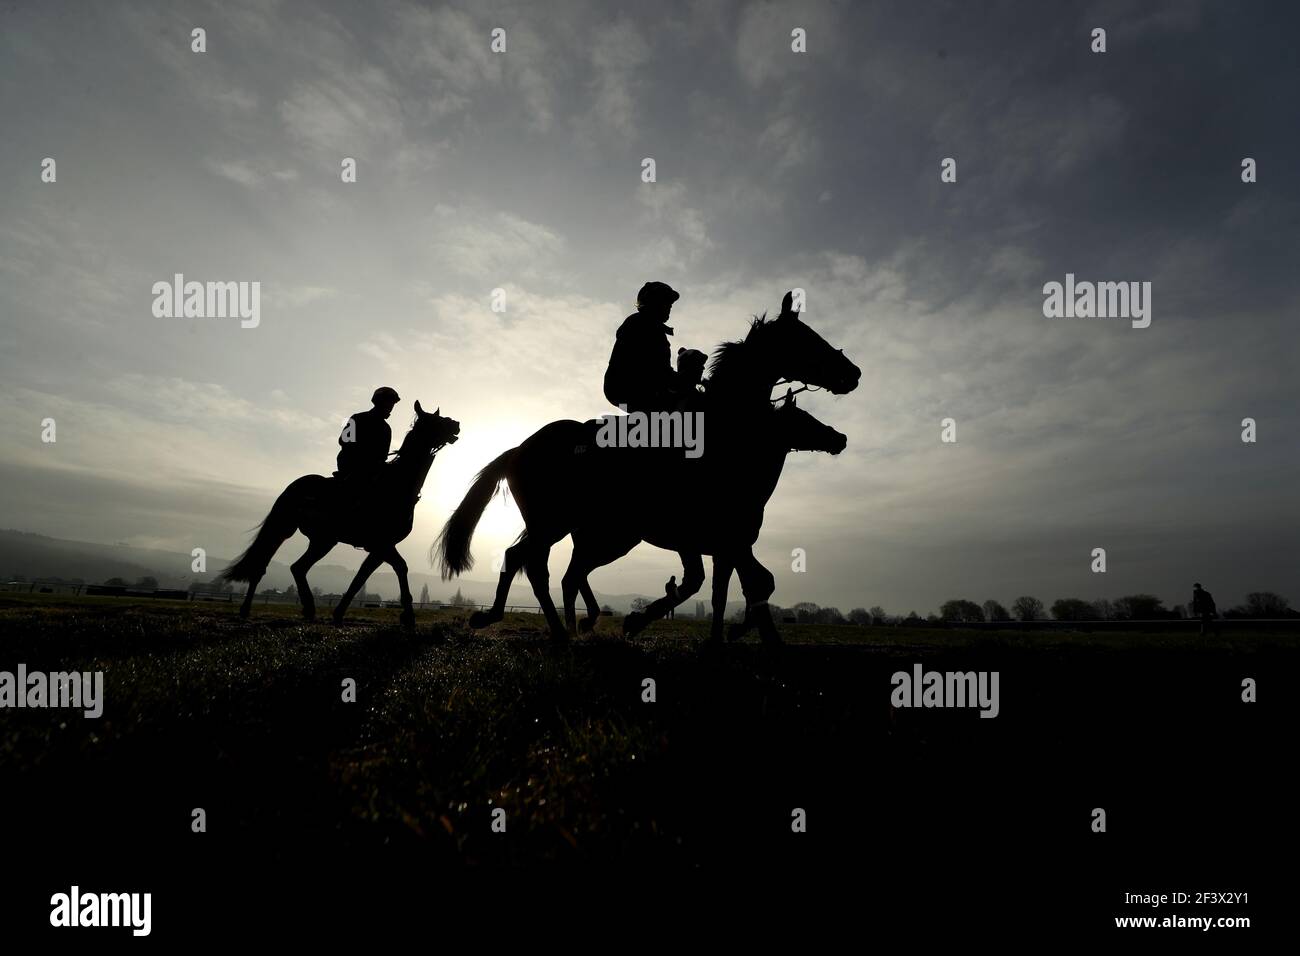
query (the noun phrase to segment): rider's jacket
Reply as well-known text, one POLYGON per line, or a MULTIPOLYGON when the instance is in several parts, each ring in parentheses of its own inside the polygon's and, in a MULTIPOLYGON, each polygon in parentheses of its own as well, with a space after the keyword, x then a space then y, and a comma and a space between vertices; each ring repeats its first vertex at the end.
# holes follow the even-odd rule
POLYGON ((341 477, 373 475, 385 464, 391 442, 391 429, 386 420, 375 409, 354 414, 350 419, 353 424, 352 441, 347 441, 348 431, 346 426, 339 439, 340 451, 337 457, 337 474, 341 477))
POLYGON ((676 376, 671 363, 671 349, 668 337, 673 331, 663 320, 663 312, 643 310, 628 316, 618 330, 604 378, 604 395, 612 405, 625 405, 629 411, 646 411, 666 408, 671 405, 676 376))

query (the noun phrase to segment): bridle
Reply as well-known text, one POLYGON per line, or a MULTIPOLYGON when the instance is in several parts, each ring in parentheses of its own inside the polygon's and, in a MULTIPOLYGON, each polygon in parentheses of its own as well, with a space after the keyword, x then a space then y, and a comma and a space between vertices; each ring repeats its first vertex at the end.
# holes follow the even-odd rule
MULTIPOLYGON (((449 438, 430 448, 429 455, 434 456, 452 442, 449 438)), ((387 454, 386 458, 391 459, 397 457, 402 449, 398 449, 387 454)))
MULTIPOLYGON (((774 398, 770 398, 769 402, 773 404, 779 403, 789 397, 806 391, 811 392, 823 391, 823 387, 812 386, 804 383, 799 389, 789 389, 785 395, 774 398)), ((775 383, 772 387, 775 388, 785 385, 793 384, 793 380, 785 379, 775 383)))

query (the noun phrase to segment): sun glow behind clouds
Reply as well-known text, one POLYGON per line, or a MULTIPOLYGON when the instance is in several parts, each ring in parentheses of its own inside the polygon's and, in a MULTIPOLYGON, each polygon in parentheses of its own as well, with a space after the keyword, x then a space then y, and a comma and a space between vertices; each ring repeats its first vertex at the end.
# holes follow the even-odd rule
MULTIPOLYGON (((412 536, 422 548, 430 544, 462 499, 479 471, 504 451, 519 443, 517 422, 494 421, 477 423, 472 427, 463 422, 460 439, 439 452, 426 484, 417 511, 417 520, 412 536)), ((523 528, 523 521, 513 500, 502 485, 502 493, 492 500, 484 512, 474 535, 473 549, 477 562, 473 573, 477 578, 497 569, 490 567, 492 559, 512 543, 523 528)))

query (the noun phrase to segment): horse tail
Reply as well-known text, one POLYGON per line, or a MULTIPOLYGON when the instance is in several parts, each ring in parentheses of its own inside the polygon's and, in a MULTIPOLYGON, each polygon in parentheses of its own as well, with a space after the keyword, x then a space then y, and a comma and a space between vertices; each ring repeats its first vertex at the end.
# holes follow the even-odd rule
POLYGON ((219 575, 222 580, 247 582, 259 578, 264 574, 271 559, 278 549, 297 529, 297 522, 293 514, 295 502, 291 495, 294 490, 292 484, 277 499, 268 515, 257 528, 257 534, 250 546, 228 567, 219 575))
POLYGON ((474 562, 470 549, 472 536, 486 506, 498 492, 500 484, 505 478, 518 450, 517 446, 504 452, 480 471, 460 504, 453 512, 430 549, 430 564, 434 563, 436 557, 440 570, 443 581, 472 569, 474 562))

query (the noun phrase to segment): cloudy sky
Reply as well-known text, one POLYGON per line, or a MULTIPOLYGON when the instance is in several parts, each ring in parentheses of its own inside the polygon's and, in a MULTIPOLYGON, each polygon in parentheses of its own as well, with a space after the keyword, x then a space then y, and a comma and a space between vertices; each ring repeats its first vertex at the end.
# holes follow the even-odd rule
MULTIPOLYGON (((601 379, 614 331, 648 278, 678 288, 675 344, 706 348, 744 333, 748 314, 776 309, 787 287, 807 289, 807 321, 863 368, 862 386, 849 396, 809 395, 802 405, 850 437, 843 456, 791 456, 757 549, 778 580, 774 601, 931 610, 946 598, 1112 597, 1142 589, 1181 603, 1200 579, 1226 604, 1257 588, 1299 597, 1297 252, 1299 241, 1296 13, 1263 5, 1242 16, 1232 4, 700 3, 221 3, 7 4, 0 11, 0 488, 0 526, 71 538, 232 555, 291 478, 332 470, 339 425, 382 383, 403 393, 392 424, 403 432, 415 397, 463 422, 463 440, 438 458, 404 551, 414 567, 476 469, 550 420, 603 414, 601 379), (192 279, 261 281, 261 326, 242 330, 237 319, 155 319, 151 284, 179 272, 192 279), (1042 285, 1070 272, 1082 279, 1151 281, 1153 322, 1044 318, 1042 285), (1107 548, 1108 573, 1089 572, 1092 548, 1107 548), (1107 29, 1107 53, 1089 52, 1092 28, 1107 29), (341 158, 357 159, 357 183, 340 182, 341 158), (1241 443, 1242 418, 1258 420, 1258 443, 1241 443), (942 158, 957 159, 957 183, 940 182, 942 158), (193 27, 207 29, 207 53, 190 52, 193 27), (1241 182, 1242 158, 1258 161, 1258 183, 1241 182), (658 182, 641 183, 642 158, 656 159, 658 182), (939 441, 944 417, 957 420, 957 443, 939 441), (43 158, 57 160, 57 183, 40 182, 43 158), (57 443, 40 442, 43 418, 57 420, 57 443), (807 53, 790 51, 793 28, 807 30, 807 53), (489 51, 494 27, 506 30, 507 53, 489 51), (807 573, 791 572, 794 547, 807 549, 807 573), (507 313, 490 311, 495 287, 507 290, 507 313)), ((645 546, 592 579, 601 591, 654 593, 676 558, 645 546)), ((518 513, 494 502, 474 546, 486 556, 515 536, 518 513)), ((341 546, 330 559, 355 565, 357 552, 341 546)))

